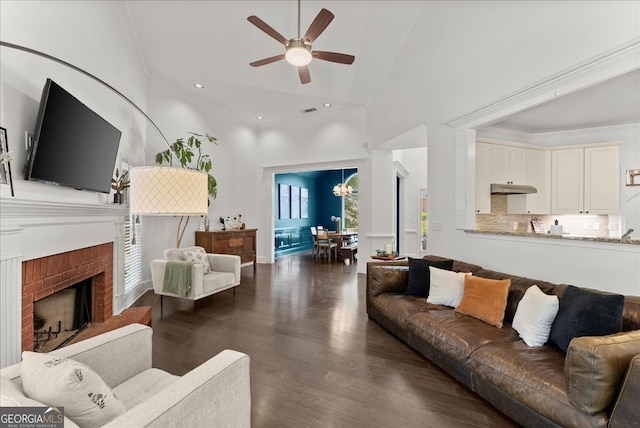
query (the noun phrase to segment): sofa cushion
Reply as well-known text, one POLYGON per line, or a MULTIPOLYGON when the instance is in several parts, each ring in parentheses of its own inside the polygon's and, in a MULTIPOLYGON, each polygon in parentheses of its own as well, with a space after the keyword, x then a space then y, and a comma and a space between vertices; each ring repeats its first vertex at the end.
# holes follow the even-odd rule
POLYGON ((622 314, 624 303, 624 296, 575 287, 570 285, 562 295, 559 302, 559 311, 552 325, 550 336, 550 341, 566 352, 570 342, 574 337, 589 336, 602 336, 616 333, 620 331, 622 326, 622 314))
POLYGON ((481 320, 491 325, 501 328, 503 324, 504 315, 509 288, 511 283, 511 279, 499 280, 493 280, 469 275, 465 277, 463 296, 459 305, 456 309, 457 312, 468 315, 481 320))
POLYGON ((182 252, 182 260, 201 264, 203 267, 203 273, 206 274, 212 271, 205 251, 195 250, 186 250, 182 252))
POLYGON ((472 274, 468 273, 453 272, 429 266, 431 281, 429 295, 427 299, 429 303, 454 307, 458 306, 462 297, 464 289, 464 281, 466 276, 472 274))
MULTIPOLYGON (((579 411, 569 402, 566 392, 564 372, 563 371, 565 354, 555 346, 548 345, 534 348, 528 347, 521 339, 513 342, 497 342, 488 344, 479 348, 471 355, 470 366, 479 382, 486 381, 560 426, 572 426, 576 427, 591 426, 607 426, 607 416, 604 411, 594 416, 579 411)), ((534 420, 531 425, 536 425, 534 420)))
POLYGON ((207 274, 203 275, 203 289, 204 293, 208 293, 212 292, 228 287, 233 284, 235 280, 234 274, 230 272, 218 272, 212 271, 207 274))
POLYGON ((481 347, 492 342, 513 341, 518 340, 517 334, 510 328, 498 329, 484 322, 469 316, 457 313, 452 309, 440 311, 428 311, 415 313, 407 319, 406 324, 410 332, 449 357, 464 365, 468 364, 469 355, 481 347))
POLYGON ((371 299, 371 305, 374 307, 387 318, 403 328, 405 327, 405 321, 412 315, 418 312, 427 310, 450 309, 444 306, 430 304, 422 297, 393 293, 383 293, 371 299))
MULTIPOLYGON (((47 407, 42 403, 27 397, 18 385, 3 376, 0 376, 0 389, 2 399, 1 407, 47 407)), ((63 426, 65 428, 78 428, 78 426, 65 415, 63 426)))
POLYGON ((173 375, 159 369, 151 368, 140 373, 127 380, 113 389, 114 394, 122 401, 126 409, 129 410, 136 406, 136 405, 145 401, 163 389, 172 384, 181 377, 173 375))
POLYGON ((559 300, 557 296, 544 294, 537 285, 532 285, 525 293, 523 297, 520 301, 513 319, 512 328, 517 331, 526 344, 531 347, 538 347, 543 345, 547 342, 551 330, 551 326, 558 312, 559 306, 559 300))
POLYGON ((82 427, 96 427, 104 424, 125 411, 124 405, 115 396, 112 391, 96 373, 86 365, 70 359, 49 354, 24 351, 22 355, 21 376, 25 393, 29 397, 53 407, 64 407, 65 415, 82 427))
POLYGON ((428 297, 430 286, 430 277, 429 266, 451 271, 453 267, 453 260, 434 261, 423 259, 408 258, 409 267, 407 287, 405 291, 405 294, 424 297, 428 297))
POLYGON ((631 360, 635 355, 640 354, 640 331, 633 331, 606 336, 594 337, 581 337, 573 339, 568 348, 564 366, 567 394, 570 402, 577 408, 590 414, 594 414, 605 409, 609 406, 619 390, 620 385, 631 360))

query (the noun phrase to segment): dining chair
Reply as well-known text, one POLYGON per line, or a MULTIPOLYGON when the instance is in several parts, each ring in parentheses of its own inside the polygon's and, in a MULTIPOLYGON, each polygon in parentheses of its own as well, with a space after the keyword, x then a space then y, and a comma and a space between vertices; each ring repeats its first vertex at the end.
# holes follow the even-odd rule
POLYGON ((312 257, 315 255, 317 259, 318 249, 319 251, 318 245, 317 232, 317 228, 312 226, 313 227, 310 227, 312 238, 312 245, 313 243, 312 250, 312 257))
POLYGON ((331 253, 333 250, 334 257, 337 262, 337 252, 338 244, 329 239, 328 231, 323 229, 321 230, 317 230, 317 236, 318 248, 317 259, 320 255, 321 250, 324 256, 331 260, 331 253))

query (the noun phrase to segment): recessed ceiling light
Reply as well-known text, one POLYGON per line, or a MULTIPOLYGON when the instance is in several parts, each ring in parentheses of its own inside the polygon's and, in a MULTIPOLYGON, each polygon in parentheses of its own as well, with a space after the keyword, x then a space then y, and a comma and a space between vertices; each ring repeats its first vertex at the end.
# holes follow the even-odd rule
POLYGON ((202 89, 204 88, 204 85, 200 83, 194 83, 194 85, 193 85, 195 88, 202 89))
POLYGON ((257 116, 256 119, 261 120, 265 119, 264 118, 263 116, 257 116))
POLYGON ((332 106, 331 103, 324 103, 323 106, 327 108, 331 107, 332 106))

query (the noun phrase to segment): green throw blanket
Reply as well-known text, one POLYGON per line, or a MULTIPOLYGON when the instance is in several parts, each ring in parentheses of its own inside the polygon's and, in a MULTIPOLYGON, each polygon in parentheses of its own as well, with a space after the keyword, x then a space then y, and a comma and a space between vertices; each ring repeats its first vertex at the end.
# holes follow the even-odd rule
POLYGON ((195 262, 187 261, 183 261, 171 260, 166 263, 163 286, 163 291, 174 293, 181 297, 185 297, 190 293, 191 287, 191 268, 195 262))

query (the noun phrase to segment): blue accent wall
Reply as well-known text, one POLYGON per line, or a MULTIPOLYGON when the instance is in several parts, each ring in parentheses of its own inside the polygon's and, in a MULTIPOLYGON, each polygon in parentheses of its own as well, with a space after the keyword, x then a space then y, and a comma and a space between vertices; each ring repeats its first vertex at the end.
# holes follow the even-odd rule
MULTIPOLYGON (((274 207, 275 211, 274 215, 275 221, 274 229, 275 235, 274 239, 275 257, 311 250, 312 244, 310 227, 320 225, 331 230, 335 229, 335 223, 331 221, 331 216, 342 216, 342 198, 334 196, 332 192, 334 186, 343 180, 342 170, 329 170, 309 173, 288 173, 275 175, 274 207), (309 189, 309 218, 303 219, 279 219, 279 188, 280 184, 305 188, 309 189)), ((344 179, 357 172, 356 168, 344 169, 344 179)))

